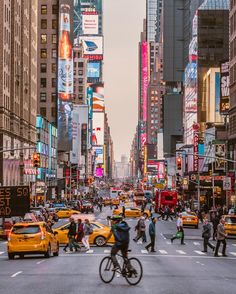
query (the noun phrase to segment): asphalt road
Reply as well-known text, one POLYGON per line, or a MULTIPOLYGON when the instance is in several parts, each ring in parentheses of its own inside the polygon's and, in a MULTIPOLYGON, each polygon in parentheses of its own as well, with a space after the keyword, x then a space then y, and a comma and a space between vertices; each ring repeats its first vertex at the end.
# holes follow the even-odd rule
MULTIPOLYGON (((140 284, 136 286, 129 286, 123 277, 116 277, 111 284, 104 284, 100 279, 98 273, 99 264, 102 258, 111 250, 107 247, 98 248, 93 246, 88 253, 83 252, 70 254, 66 253, 61 250, 59 257, 53 257, 49 259, 45 259, 40 256, 27 257, 23 259, 8 260, 6 252, 6 242, 0 242, 0 293, 9 294, 33 293, 38 294, 46 293, 55 294, 60 294, 64 293, 73 294, 93 293, 100 294, 112 293, 113 294, 127 293, 132 294, 147 293, 184 294, 200 294, 235 293, 236 283, 236 240, 228 240, 227 250, 228 258, 223 257, 215 258, 212 252, 206 254, 202 253, 201 226, 198 230, 189 228, 185 229, 186 241, 186 245, 180 245, 180 241, 176 239, 172 245, 169 238, 175 233, 175 222, 158 221, 157 226, 157 236, 156 253, 147 253, 144 244, 137 244, 131 241, 130 246, 132 250, 131 254, 139 258, 142 263, 144 271, 144 275, 140 284)), ((108 208, 100 214, 96 212, 96 218, 102 222, 106 222, 106 216, 111 210, 108 208)), ((136 220, 127 220, 129 224, 132 228, 131 232, 133 237, 136 220)))

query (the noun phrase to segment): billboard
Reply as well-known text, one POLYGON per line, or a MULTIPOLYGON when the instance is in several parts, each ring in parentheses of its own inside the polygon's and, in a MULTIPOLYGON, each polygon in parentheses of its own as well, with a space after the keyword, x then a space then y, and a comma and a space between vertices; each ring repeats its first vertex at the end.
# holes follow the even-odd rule
POLYGON ((79 158, 79 140, 80 142, 79 133, 79 124, 80 126, 79 119, 79 110, 78 105, 74 105, 72 113, 72 150, 70 153, 70 160, 72 164, 78 164, 79 158))
POLYGON ((82 15, 85 13, 97 13, 99 17, 99 25, 98 30, 99 28, 99 33, 102 33, 102 18, 101 20, 102 12, 102 0, 74 0, 74 36, 75 38, 83 34, 82 27, 82 15))
POLYGON ((98 83, 88 84, 88 87, 92 89, 93 93, 93 95, 92 108, 93 112, 103 112, 105 111, 104 96, 104 83, 100 82, 98 83))
MULTIPOLYGON (((144 125, 146 124, 147 120, 147 102, 148 84, 148 43, 146 42, 142 42, 141 46, 142 58, 141 70, 142 74, 142 100, 143 106, 142 104, 143 119, 144 125)), ((146 143, 147 139, 147 131, 145 126, 145 129, 143 133, 141 135, 141 144, 143 145, 146 143)))
POLYGON ((216 161, 215 162, 215 170, 225 170, 225 160, 224 160, 226 155, 225 148, 225 144, 215 144, 215 157, 217 157, 216 161))
POLYGON ((30 208, 30 191, 28 186, 5 186, 1 187, 0 188, 0 218, 3 217, 19 216, 24 217, 25 213, 29 212, 30 208))
POLYGON ((99 167, 97 167, 95 173, 95 177, 103 177, 103 168, 99 167))
POLYGON ((87 77, 90 78, 100 78, 100 71, 101 63, 99 62, 88 62, 87 65, 87 77))
POLYGON ((229 63, 228 61, 221 64, 221 69, 220 88, 220 113, 223 114, 228 114, 229 108, 230 107, 229 100, 229 82, 230 84, 229 77, 229 63))
POLYGON ((94 112, 93 115, 93 122, 92 139, 92 145, 95 146, 100 145, 104 145, 104 113, 94 112))
POLYGON ((73 83, 73 52, 72 48, 73 40, 73 0, 59 0, 59 31, 58 54, 58 151, 70 151, 72 148, 72 115, 73 83))
POLYGON ((97 12, 84 12, 82 15, 82 34, 85 35, 97 35, 98 33, 98 16, 97 12))
POLYGON ((103 37, 101 36, 80 36, 79 39, 79 44, 82 44, 83 49, 84 57, 89 59, 90 60, 102 60, 103 58, 103 37))
POLYGON ((103 164, 103 156, 104 150, 103 152, 103 147, 99 147, 101 146, 97 147, 93 147, 93 149, 95 153, 96 159, 95 158, 95 162, 96 166, 98 164, 103 164))

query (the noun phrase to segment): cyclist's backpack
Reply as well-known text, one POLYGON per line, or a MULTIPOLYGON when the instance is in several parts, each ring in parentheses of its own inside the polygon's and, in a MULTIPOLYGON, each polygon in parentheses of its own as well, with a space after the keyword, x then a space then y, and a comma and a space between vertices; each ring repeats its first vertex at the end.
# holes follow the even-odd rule
POLYGON ((121 223, 117 225, 115 231, 114 230, 115 240, 118 242, 122 244, 127 243, 129 243, 130 237, 130 233, 129 235, 130 228, 126 222, 122 221, 121 223))

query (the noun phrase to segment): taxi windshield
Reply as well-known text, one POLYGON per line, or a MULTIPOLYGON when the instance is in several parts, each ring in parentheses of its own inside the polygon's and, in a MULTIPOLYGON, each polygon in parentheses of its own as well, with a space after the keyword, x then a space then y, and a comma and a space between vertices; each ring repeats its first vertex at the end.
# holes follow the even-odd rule
POLYGON ((12 230, 12 233, 17 234, 35 234, 40 232, 40 227, 37 225, 23 226, 24 225, 20 226, 14 226, 12 230))
POLYGON ((226 217, 225 220, 227 224, 236 224, 236 217, 226 217))

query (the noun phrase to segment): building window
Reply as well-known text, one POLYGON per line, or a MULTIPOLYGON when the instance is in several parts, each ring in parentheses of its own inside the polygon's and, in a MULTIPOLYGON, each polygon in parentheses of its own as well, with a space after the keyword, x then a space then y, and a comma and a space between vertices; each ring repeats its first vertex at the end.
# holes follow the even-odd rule
POLYGON ((79 70, 78 74, 79 72, 79 75, 83 75, 83 70, 79 70))
POLYGON ((52 42, 53 44, 57 44, 57 36, 58 35, 54 34, 52 36, 52 42))
POLYGON ((41 63, 40 65, 40 69, 41 73, 46 73, 47 71, 47 64, 45 63, 41 63))
POLYGON ((51 65, 51 69, 52 73, 56 73, 57 68, 56 63, 52 63, 51 65))
POLYGON ((40 102, 46 102, 46 93, 40 93, 40 102))
POLYGON ((83 95, 81 94, 79 94, 78 97, 79 100, 82 100, 83 99, 83 95))
POLYGON ((41 29, 47 29, 47 20, 45 19, 41 19, 41 29))
POLYGON ((56 102, 57 100, 57 94, 56 93, 52 93, 51 96, 51 100, 52 102, 56 102))
POLYGON ((56 117, 56 108, 52 107, 54 108, 51 108, 51 113, 52 117, 56 117))
POLYGON ((84 64, 83 62, 78 62, 78 67, 83 68, 84 64))
POLYGON ((79 84, 83 84, 83 79, 79 78, 78 80, 79 84))
POLYGON ((78 89, 81 94, 83 91, 83 87, 81 86, 80 85, 78 89))
POLYGON ((41 78, 40 81, 40 87, 42 88, 46 88, 47 85, 46 78, 41 78))
POLYGON ((41 58, 45 59, 46 57, 47 59, 47 49, 41 49, 41 58))
POLYGON ((52 49, 52 58, 57 58, 57 49, 52 49))
POLYGON ((54 19, 52 21, 52 29, 57 29, 57 21, 58 20, 54 19))
POLYGON ((56 78, 52 78, 52 87, 55 88, 56 86, 56 78))
POLYGON ((41 44, 47 44, 47 34, 41 34, 41 44))
POLYGON ((46 117, 47 112, 46 114, 46 108, 45 107, 41 107, 40 110, 40 115, 43 115, 41 116, 46 117))
POLYGON ((58 5, 52 5, 52 13, 54 14, 58 14, 58 5))
POLYGON ((41 5, 41 14, 42 14, 46 15, 47 13, 47 5, 41 5))

